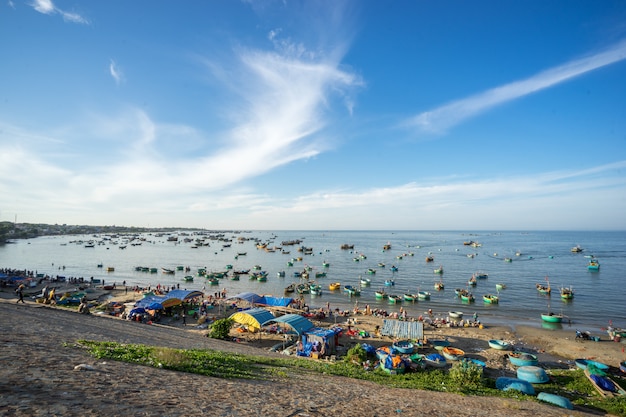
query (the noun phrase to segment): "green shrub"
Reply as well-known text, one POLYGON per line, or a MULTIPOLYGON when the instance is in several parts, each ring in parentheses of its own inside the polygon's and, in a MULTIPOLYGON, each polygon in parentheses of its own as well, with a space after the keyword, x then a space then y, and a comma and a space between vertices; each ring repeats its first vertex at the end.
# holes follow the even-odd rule
POLYGON ((357 344, 350 349, 349 349, 345 357, 346 362, 354 363, 360 365, 367 360, 367 353, 361 344, 357 344))
POLYGON ((229 338, 230 329, 234 323, 234 320, 230 318, 226 318, 217 320, 211 325, 209 330, 208 337, 225 340, 229 338))
POLYGON ((449 372, 449 378, 451 383, 463 391, 463 390, 475 388, 481 386, 482 382, 483 369, 480 365, 467 361, 459 361, 453 365, 449 372))

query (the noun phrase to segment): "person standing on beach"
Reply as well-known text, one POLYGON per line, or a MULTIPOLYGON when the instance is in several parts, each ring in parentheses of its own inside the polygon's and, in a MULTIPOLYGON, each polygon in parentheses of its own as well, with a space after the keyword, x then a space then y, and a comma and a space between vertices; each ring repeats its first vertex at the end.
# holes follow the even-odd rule
POLYGON ((17 298, 19 299, 15 302, 18 303, 21 301, 22 303, 26 303, 25 302, 23 298, 23 285, 21 285, 17 288, 16 292, 19 298, 17 298))

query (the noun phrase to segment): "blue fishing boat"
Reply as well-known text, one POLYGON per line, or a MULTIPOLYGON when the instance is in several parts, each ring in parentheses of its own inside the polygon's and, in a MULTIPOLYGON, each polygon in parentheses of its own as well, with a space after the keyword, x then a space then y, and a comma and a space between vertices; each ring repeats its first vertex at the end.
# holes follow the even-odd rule
POLYGON ((605 371, 609 369, 609 366, 606 364, 592 360, 579 358, 574 361, 577 367, 584 370, 585 368, 586 370, 588 366, 593 366, 598 369, 605 371))
POLYGON ((545 370, 540 367, 536 366, 522 366, 517 369, 517 378, 529 382, 533 384, 539 384, 548 382, 549 378, 545 370))
POLYGON ((447 362, 445 357, 437 353, 431 353, 433 354, 429 354, 424 357, 424 362, 429 366, 437 368, 442 368, 446 366, 447 362))
POLYGON ((498 377, 496 380, 496 388, 503 391, 514 390, 519 391, 525 394, 530 395, 535 395, 535 391, 533 386, 528 382, 517 378, 503 377, 498 377))
POLYGON ((409 340, 401 340, 393 343, 392 346, 395 350, 402 354, 409 354, 413 353, 414 349, 414 344, 409 340))
POLYGON ((494 349, 499 350, 508 350, 512 347, 511 343, 505 341, 500 339, 492 339, 488 341, 489 346, 494 349))
POLYGON ((522 366, 534 366, 538 365, 538 359, 536 355, 530 353, 518 351, 515 351, 508 354, 509 361, 515 366, 519 367, 522 366))
POLYGON ((572 410, 574 407, 570 400, 562 396, 545 392, 540 392, 537 396, 538 400, 545 402, 567 409, 572 410))

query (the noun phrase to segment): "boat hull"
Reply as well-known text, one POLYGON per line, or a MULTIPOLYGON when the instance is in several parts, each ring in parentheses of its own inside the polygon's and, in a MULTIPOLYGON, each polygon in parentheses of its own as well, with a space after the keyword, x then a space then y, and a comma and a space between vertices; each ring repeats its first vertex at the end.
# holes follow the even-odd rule
POLYGON ((517 378, 503 377, 498 377, 496 380, 496 388, 503 391, 516 390, 528 395, 535 395, 535 391, 533 386, 528 382, 517 378))
POLYGON ((546 314, 541 314, 541 317, 543 321, 550 323, 561 323, 563 319, 563 315, 557 314, 548 313, 546 314))
POLYGON ((449 347, 444 347, 441 352, 446 359, 446 360, 453 361, 458 361, 462 359, 464 357, 465 353, 463 350, 455 348, 449 347))
POLYGON ((502 340, 498 339, 493 339, 488 341, 489 347, 498 350, 510 350, 511 348, 511 344, 502 340))
POLYGON ((545 402, 567 409, 572 410, 574 407, 570 400, 562 396, 545 392, 540 392, 537 396, 538 400, 545 402))
POLYGON ((517 369, 517 378, 528 382, 534 384, 539 384, 548 382, 549 378, 544 369, 537 366, 522 366, 517 369))
POLYGON ((514 352, 508 355, 510 363, 517 367, 526 366, 534 366, 538 365, 538 360, 536 356, 532 354, 523 352, 514 352))

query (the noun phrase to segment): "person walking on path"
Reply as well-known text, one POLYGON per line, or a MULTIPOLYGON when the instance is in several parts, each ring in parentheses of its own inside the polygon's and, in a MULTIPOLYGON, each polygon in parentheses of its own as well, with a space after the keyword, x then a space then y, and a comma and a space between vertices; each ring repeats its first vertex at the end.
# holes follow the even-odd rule
POLYGON ((186 312, 184 306, 182 312, 182 317, 183 325, 186 326, 186 312))
POLYGON ((17 288, 16 292, 19 298, 18 299, 16 303, 23 302, 21 303, 25 303, 25 302, 23 298, 23 285, 21 285, 17 288))

